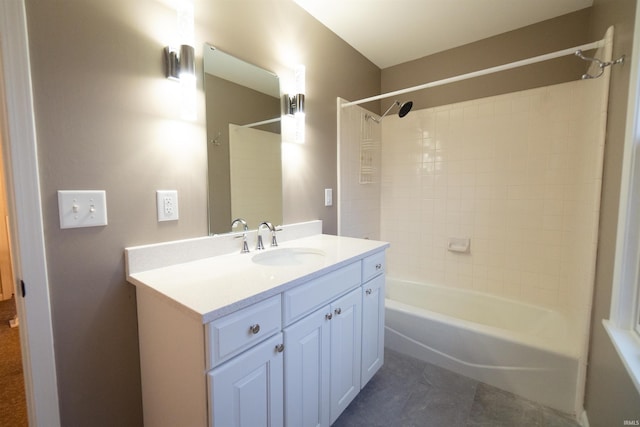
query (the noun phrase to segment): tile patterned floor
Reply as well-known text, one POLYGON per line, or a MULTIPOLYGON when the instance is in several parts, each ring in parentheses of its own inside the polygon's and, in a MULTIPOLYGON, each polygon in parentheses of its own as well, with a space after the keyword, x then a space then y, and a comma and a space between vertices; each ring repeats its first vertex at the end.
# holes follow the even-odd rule
POLYGON ((572 417, 541 405, 488 385, 390 350, 385 349, 385 364, 345 411, 334 423, 332 427, 445 427, 580 427, 572 417))

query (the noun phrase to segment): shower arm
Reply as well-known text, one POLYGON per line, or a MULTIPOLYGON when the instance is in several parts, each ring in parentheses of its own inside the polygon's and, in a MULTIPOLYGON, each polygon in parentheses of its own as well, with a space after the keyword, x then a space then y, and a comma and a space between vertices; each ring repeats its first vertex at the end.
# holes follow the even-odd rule
POLYGON ((385 116, 390 112, 393 107, 397 105, 401 105, 399 101, 396 100, 379 118, 377 118, 369 114, 366 114, 365 117, 367 119, 372 119, 375 123, 380 123, 385 116))
POLYGON ((396 100, 384 113, 380 118, 381 119, 387 115, 391 110, 391 109, 397 105, 399 106, 400 104, 400 102, 396 100))

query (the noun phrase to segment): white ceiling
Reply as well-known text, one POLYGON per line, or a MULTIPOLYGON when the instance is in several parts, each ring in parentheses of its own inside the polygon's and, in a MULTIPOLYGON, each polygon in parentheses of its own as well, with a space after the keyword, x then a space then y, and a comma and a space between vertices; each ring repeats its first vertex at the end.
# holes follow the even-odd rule
POLYGON ((349 44, 382 69, 519 28, 591 6, 594 0, 293 0, 349 44))

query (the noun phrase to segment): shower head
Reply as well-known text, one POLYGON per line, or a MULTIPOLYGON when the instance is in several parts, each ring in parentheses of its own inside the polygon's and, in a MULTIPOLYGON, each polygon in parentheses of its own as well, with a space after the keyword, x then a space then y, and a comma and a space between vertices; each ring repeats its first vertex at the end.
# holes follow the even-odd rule
POLYGON ((400 105, 399 113, 398 114, 400 118, 402 118, 408 114, 412 108, 414 102, 410 101, 406 101, 400 105))
POLYGON ((385 116, 390 112, 393 107, 397 106, 401 107, 399 109, 398 115, 400 118, 404 117, 408 114, 411 109, 413 105, 413 101, 408 101, 401 103, 397 100, 378 118, 368 114, 365 114, 365 120, 371 119, 377 123, 380 123, 385 116))

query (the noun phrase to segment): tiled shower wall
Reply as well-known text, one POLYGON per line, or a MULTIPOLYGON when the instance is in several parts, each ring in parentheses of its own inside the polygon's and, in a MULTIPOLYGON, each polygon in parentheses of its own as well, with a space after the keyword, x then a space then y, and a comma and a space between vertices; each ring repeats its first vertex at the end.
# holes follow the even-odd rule
POLYGON ((381 126, 370 120, 365 119, 366 110, 356 107, 339 108, 339 129, 340 133, 338 151, 339 160, 338 201, 339 212, 338 219, 338 235, 362 238, 379 239, 380 235, 381 141, 381 126))
MULTIPOLYGON (((404 119, 395 115, 384 118, 381 127, 380 220, 380 239, 391 242, 388 258, 388 275, 409 280, 470 289, 551 307, 589 310, 593 280, 600 194, 608 79, 580 81, 411 112, 404 119), (470 238, 470 253, 458 253, 447 250, 449 238, 470 238)), ((357 161, 341 165, 341 190, 341 234, 363 237, 358 228, 369 216, 377 217, 377 206, 357 194, 373 194, 376 190, 369 184, 359 184, 354 170, 357 161)), ((357 127, 362 128, 363 109, 348 106, 342 115, 340 156, 346 150, 345 136, 357 147, 357 127)))

